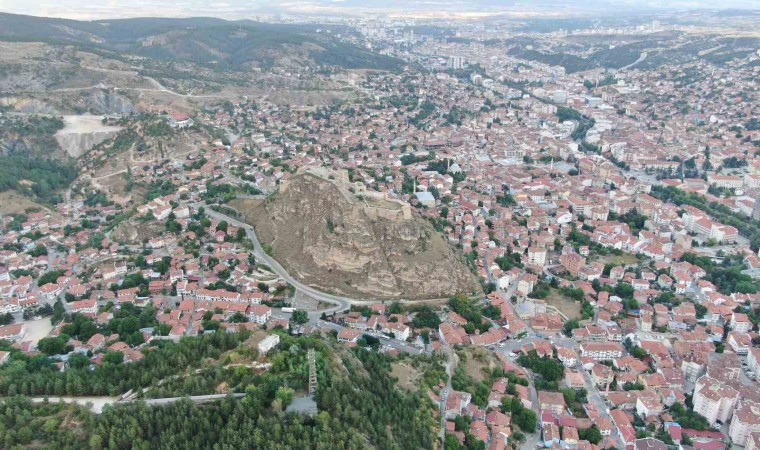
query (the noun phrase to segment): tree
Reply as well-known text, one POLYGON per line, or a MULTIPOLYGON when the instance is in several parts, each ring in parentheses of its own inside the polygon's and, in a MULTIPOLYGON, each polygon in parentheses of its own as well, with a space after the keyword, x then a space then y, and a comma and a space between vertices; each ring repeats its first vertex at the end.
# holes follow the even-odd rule
POLYGON ((571 336, 572 334, 572 330, 579 328, 580 328, 580 324, 578 320, 576 319, 572 319, 565 322, 565 323, 563 327, 563 331, 566 336, 571 336))
POLYGON ((537 416, 535 412, 526 408, 524 408, 517 413, 517 414, 513 416, 512 421, 518 425, 523 432, 531 433, 535 432, 537 424, 537 416))
POLYGON ((86 355, 79 353, 74 353, 69 357, 68 362, 69 367, 75 369, 79 369, 84 368, 90 365, 90 359, 86 355))
POLYGON ((124 359, 124 354, 119 351, 107 351, 103 358, 103 362, 107 364, 111 364, 115 365, 122 364, 124 359))
POLYGON ((292 402, 294 394, 294 390, 288 387, 280 386, 276 392, 275 397, 280 400, 283 408, 288 406, 292 402))
POLYGON ((39 287, 52 283, 56 282, 59 277, 65 274, 66 270, 54 270, 56 271, 51 271, 44 274, 39 278, 37 283, 39 287))
POLYGON ((600 431, 596 425, 592 425, 591 428, 586 429, 578 430, 580 439, 586 440, 595 445, 602 441, 603 437, 600 431))
POLYGON ((412 324, 414 328, 430 328, 434 329, 437 328, 441 321, 437 313, 433 309, 428 306, 424 306, 417 312, 412 320, 412 324))
POLYGON ((65 353, 68 339, 68 337, 64 335, 60 335, 56 337, 41 338, 38 344, 38 349, 43 353, 47 355, 56 355, 65 353))
POLYGON ((38 244, 33 249, 29 251, 29 254, 34 257, 42 256, 48 254, 48 250, 47 249, 44 245, 38 244))
POLYGON ((618 283, 615 287, 615 294, 623 299, 632 298, 634 291, 633 287, 627 283, 618 283))
POLYGON ((306 311, 302 310, 296 310, 292 313, 290 321, 293 323, 298 325, 307 323, 308 321, 308 314, 306 311))

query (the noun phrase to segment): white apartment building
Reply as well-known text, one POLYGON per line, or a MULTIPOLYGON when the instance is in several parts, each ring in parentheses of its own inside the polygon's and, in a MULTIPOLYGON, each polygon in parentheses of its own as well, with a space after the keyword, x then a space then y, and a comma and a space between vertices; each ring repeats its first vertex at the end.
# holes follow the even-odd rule
POLYGON ((12 298, 0 303, 0 314, 13 313, 18 312, 22 310, 21 306, 20 306, 17 298, 12 298))
POLYGON ((747 364, 749 369, 757 374, 760 370, 760 348, 754 347, 749 350, 747 358, 747 364))
POLYGON ((740 189, 744 186, 744 181, 741 177, 737 176, 729 175, 715 175, 708 177, 708 183, 716 185, 718 187, 727 188, 740 189))
POLYGON ((537 247, 530 247, 528 250, 528 263, 533 265, 544 266, 546 262, 546 249, 537 247))
POLYGON ((97 313, 98 307, 96 300, 92 299, 84 299, 86 300, 75 301, 70 303, 69 306, 73 312, 77 313, 92 314, 97 313))
POLYGON ((730 326, 732 330, 741 333, 747 333, 751 328, 752 324, 747 315, 746 314, 734 312, 731 317, 730 326))
POLYGON ((622 345, 616 342, 585 342, 581 344, 580 348, 582 355, 590 357, 597 361, 613 360, 622 356, 623 354, 623 349, 622 345))
POLYGON ((25 335, 26 329, 24 324, 11 324, 4 326, 0 326, 0 339, 4 339, 13 342, 21 340, 25 335))
POLYGON ((266 337, 261 341, 260 341, 258 345, 258 349, 261 354, 265 354, 278 345, 280 341, 280 336, 275 334, 271 334, 266 337))
POLYGON ((750 432, 760 432, 760 404, 759 404, 746 399, 739 403, 738 408, 734 411, 734 415, 729 427, 729 435, 735 445, 742 446, 746 446, 750 432))
POLYGON ((411 333, 410 328, 406 325, 402 323, 398 322, 388 322, 384 328, 383 327, 383 332, 388 333, 393 333, 396 339, 400 340, 404 340, 408 339, 411 333))
POLYGON ((250 321, 261 325, 265 324, 271 316, 271 308, 265 305, 251 305, 249 312, 249 317, 250 321))
POLYGON ((703 376, 698 379, 695 387, 693 400, 694 404, 694 411, 707 419, 713 426, 720 422, 726 424, 730 418, 738 400, 738 392, 733 388, 707 376, 703 376))
POLYGON ((745 333, 740 333, 735 331, 731 331, 728 335, 727 343, 736 354, 740 355, 744 355, 748 354, 749 349, 751 346, 751 338, 749 334, 745 333))
POLYGON ((760 432, 750 432, 746 442, 745 450, 760 450, 760 432))

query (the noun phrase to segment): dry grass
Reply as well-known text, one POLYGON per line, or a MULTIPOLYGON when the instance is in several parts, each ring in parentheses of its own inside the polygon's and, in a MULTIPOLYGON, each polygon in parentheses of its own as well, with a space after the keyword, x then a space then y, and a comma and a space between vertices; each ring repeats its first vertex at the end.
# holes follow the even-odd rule
POLYGON ((163 234, 165 230, 162 224, 155 222, 150 222, 144 223, 133 220, 128 220, 121 223, 114 229, 111 235, 111 239, 118 242, 124 242, 128 244, 137 245, 143 243, 145 239, 150 239, 163 234))
POLYGON ((418 382, 422 374, 422 372, 410 366, 404 362, 393 362, 391 365, 391 377, 398 379, 397 385, 403 389, 414 390, 418 387, 418 382))
POLYGON ((561 294, 559 291, 552 289, 550 295, 545 300, 547 304, 553 306, 559 310, 569 318, 575 318, 580 317, 581 311, 581 303, 573 300, 561 294))
POLYGON ((475 382, 479 382, 485 380, 484 369, 492 369, 499 366, 493 353, 482 347, 468 347, 460 353, 466 357, 459 360, 464 362, 465 369, 468 375, 472 377, 475 382))
MULTIPOLYGON (((0 192, 0 215, 9 215, 28 212, 27 210, 35 209, 44 210, 47 208, 35 202, 31 199, 12 190, 8 191, 0 192)), ((57 214, 53 214, 57 217, 57 214)))
POLYGON ((243 214, 243 218, 245 222, 249 223, 253 223, 253 218, 252 214, 265 200, 242 198, 236 198, 228 203, 228 206, 232 207, 243 214))
POLYGON ((617 265, 630 265, 635 264, 639 261, 634 254, 624 252, 622 255, 618 256, 610 254, 610 255, 601 256, 595 260, 603 264, 611 263, 617 265))

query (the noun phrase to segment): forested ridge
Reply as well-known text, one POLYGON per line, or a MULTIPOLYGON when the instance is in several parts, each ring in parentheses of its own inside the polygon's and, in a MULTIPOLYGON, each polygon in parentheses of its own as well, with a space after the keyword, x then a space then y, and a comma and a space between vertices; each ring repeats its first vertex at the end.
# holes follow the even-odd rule
POLYGON ((54 203, 60 199, 55 192, 69 185, 76 178, 77 170, 72 160, 52 158, 60 152, 60 148, 54 138, 55 133, 64 127, 63 121, 56 117, 32 116, 9 116, 0 118, 0 192, 13 189, 27 195, 34 196, 45 202, 54 203))
POLYGON ((206 65, 216 70, 248 70, 251 63, 263 66, 272 66, 279 54, 287 53, 299 48, 318 65, 333 65, 351 69, 400 70, 404 64, 400 59, 376 53, 362 47, 341 41, 330 35, 319 32, 311 25, 269 24, 245 20, 229 21, 213 18, 136 18, 101 21, 82 21, 0 13, 0 39, 8 41, 35 42, 76 46, 89 51, 100 52, 119 59, 131 54, 160 61, 183 61, 206 65))
POLYGON ((53 195, 58 190, 67 186, 76 178, 77 171, 73 163, 63 162, 52 159, 22 156, 0 156, 0 192, 13 189, 23 193, 33 195, 46 202, 56 202, 60 199, 53 195))
POLYGON ((229 362, 257 351, 248 343, 249 333, 234 334, 218 332, 210 335, 182 339, 179 343, 162 342, 141 361, 130 364, 105 363, 97 368, 59 372, 47 366, 47 357, 28 358, 14 351, 11 362, 0 374, 4 396, 12 383, 34 394, 58 390, 55 386, 79 386, 81 394, 105 391, 115 394, 119 389, 153 386, 154 394, 162 389, 178 394, 207 394, 216 392, 182 392, 228 383, 230 392, 245 392, 241 399, 229 397, 212 403, 200 405, 184 400, 163 406, 149 406, 141 401, 107 406, 99 416, 80 406, 56 404, 34 404, 25 396, 4 397, 0 422, 0 447, 8 449, 39 447, 55 449, 236 449, 245 448, 268 449, 425 449, 434 447, 436 422, 433 416, 434 405, 422 389, 415 391, 400 390, 389 373, 394 357, 361 349, 347 350, 332 337, 293 337, 281 332, 281 345, 269 359, 273 366, 264 372, 229 362), (311 348, 316 349, 319 384, 316 399, 319 411, 314 417, 284 411, 295 395, 303 395, 308 379, 306 352, 311 348), (169 386, 157 388, 158 380, 172 373, 169 386))

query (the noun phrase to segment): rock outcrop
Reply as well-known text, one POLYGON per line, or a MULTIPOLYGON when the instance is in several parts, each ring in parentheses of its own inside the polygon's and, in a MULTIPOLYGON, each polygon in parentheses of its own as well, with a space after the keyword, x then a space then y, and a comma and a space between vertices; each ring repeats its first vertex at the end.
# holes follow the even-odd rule
POLYGON ((310 169, 300 172, 281 185, 279 192, 256 208, 245 212, 246 219, 254 224, 259 240, 272 246, 275 258, 294 276, 303 282, 325 291, 356 298, 369 299, 415 299, 444 298, 462 291, 468 293, 480 289, 461 253, 447 242, 428 222, 412 213, 408 204, 384 198, 380 193, 363 191, 363 185, 349 183, 344 172, 335 172, 322 169, 310 169))
POLYGON ((116 93, 109 89, 95 89, 84 99, 85 106, 92 114, 118 115, 129 114, 135 112, 134 106, 129 99, 116 93))

